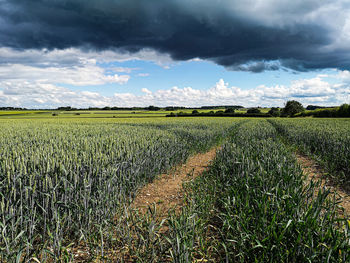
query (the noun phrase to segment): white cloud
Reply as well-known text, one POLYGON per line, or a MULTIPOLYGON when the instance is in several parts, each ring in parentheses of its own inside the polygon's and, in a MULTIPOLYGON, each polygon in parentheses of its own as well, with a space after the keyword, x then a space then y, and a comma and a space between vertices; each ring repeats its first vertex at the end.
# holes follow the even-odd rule
MULTIPOLYGON (((169 65, 175 63, 168 54, 161 54, 152 50, 145 49, 133 54, 116 50, 114 51, 83 51, 79 49, 72 48, 61 50, 18 50, 2 47, 0 49, 0 82, 8 81, 15 82, 14 81, 57 85, 60 84, 66 84, 76 86, 80 86, 101 85, 110 83, 123 84, 127 83, 130 78, 129 74, 135 70, 139 70, 138 68, 118 67, 109 67, 108 64, 114 62, 123 62, 133 60, 138 60, 151 61, 165 68, 169 68, 169 65)), ((141 73, 137 75, 143 77, 148 76, 148 73, 141 73)))
POLYGON ((108 103, 108 98, 104 97, 98 93, 86 91, 73 91, 69 89, 51 84, 21 82, 11 83, 8 82, 6 87, 0 84, 0 88, 4 88, 2 92, 0 89, 0 105, 33 108, 54 108, 60 106, 74 105, 80 107, 86 107, 90 106, 103 107, 108 103))
POLYGON ((317 78, 299 80, 293 81, 292 84, 289 89, 289 93, 291 97, 320 97, 325 96, 334 95, 336 91, 334 87, 330 84, 319 77, 315 77, 317 78))
POLYGON ((134 68, 120 67, 119 67, 112 67, 108 69, 115 72, 119 72, 131 74, 130 73, 133 71, 138 69, 134 68))
POLYGON ((110 99, 121 104, 120 106, 141 106, 154 105, 165 106, 169 105, 186 106, 219 105, 230 105, 259 106, 283 106, 286 101, 294 99, 299 101, 305 105, 311 104, 336 105, 346 102, 350 95, 350 90, 349 86, 339 85, 336 84, 332 85, 323 80, 319 77, 316 78, 299 80, 292 82, 290 86, 281 86, 267 87, 262 85, 250 90, 243 90, 237 87, 231 87, 221 78, 212 88, 205 90, 199 90, 188 87, 181 88, 175 87, 169 89, 152 92, 147 89, 142 89, 143 95, 123 94, 117 93, 110 99))
MULTIPOLYGON (((83 86, 96 85, 103 85, 108 83, 125 84, 131 78, 128 74, 140 69, 125 67, 102 67, 101 63, 108 63, 116 61, 139 60, 148 60, 158 64, 165 68, 173 62, 169 56, 159 54, 154 51, 144 50, 135 54, 121 53, 111 51, 99 52, 85 52, 75 49, 40 51, 31 50, 21 51, 5 48, 0 48, 0 105, 25 107, 50 108, 61 106, 87 107, 92 106, 100 107, 109 106, 146 106, 151 105, 166 106, 170 105, 187 106, 218 105, 230 105, 237 104, 247 106, 282 106, 287 100, 295 99, 305 104, 339 105, 350 100, 350 71, 335 71, 334 75, 319 75, 315 78, 295 80, 288 86, 278 85, 269 87, 262 85, 252 89, 243 89, 230 85, 221 79, 213 86, 205 90, 188 87, 175 87, 153 91, 143 88, 141 96, 130 93, 116 93, 110 96, 104 96, 97 92, 83 91, 76 91, 63 87, 63 84, 79 86, 84 90, 83 86), (340 83, 332 84, 327 82, 325 78, 333 78, 340 83)), ((148 73, 139 73, 135 76, 146 77, 148 73)))
POLYGON ((335 77, 345 82, 350 82, 350 71, 346 70, 342 71, 338 71, 338 73, 335 77))
POLYGON ((22 81, 30 81, 42 83, 57 83, 68 84, 76 86, 101 85, 108 83, 126 84, 131 76, 125 75, 120 75, 116 74, 112 75, 105 75, 105 69, 95 65, 97 64, 93 61, 81 66, 65 67, 37 67, 18 64, 4 65, 0 65, 0 79, 3 81, 13 81, 17 80, 22 81))
POLYGON ((142 88, 141 91, 147 94, 152 94, 152 92, 146 88, 142 88))
MULTIPOLYGON (((73 105, 76 101, 68 99, 75 96, 80 102, 75 103, 83 107, 86 105, 93 105, 97 106, 98 102, 87 100, 93 96, 85 92, 76 92, 65 90, 60 85, 69 85, 82 87, 86 86, 112 84, 125 84, 130 80, 130 73, 140 68, 119 67, 111 66, 108 63, 136 60, 151 61, 164 68, 168 68, 174 62, 168 54, 161 54, 155 51, 145 49, 133 54, 116 50, 114 51, 83 51, 79 49, 73 48, 62 50, 17 50, 9 48, 0 47, 0 103, 8 105, 26 105, 26 107, 38 106, 39 107, 49 107, 68 103, 73 105), (55 99, 50 98, 55 95, 55 99)), ((100 100, 100 105, 111 104, 112 98, 104 97, 93 94, 97 96, 93 100, 100 100)), ((148 73, 140 73, 136 76, 145 77, 149 76, 148 73)))
MULTIPOLYGON (((20 64, 40 66, 56 66, 60 67, 67 66, 75 66, 83 64, 87 62, 97 61, 101 63, 119 62, 123 62, 135 60, 151 61, 160 66, 165 67, 175 63, 173 59, 167 54, 163 54, 150 49, 143 49, 135 53, 131 53, 119 50, 93 51, 83 51, 80 49, 74 48, 70 48, 62 50, 54 50, 50 51, 46 50, 35 50, 31 49, 27 50, 17 50, 4 47, 0 47, 0 63, 9 64, 20 64)), ((114 68, 120 72, 130 73, 127 71, 135 69, 121 68, 114 68)))
POLYGON ((143 77, 147 77, 151 74, 147 73, 140 73, 136 76, 143 77))
POLYGON ((103 96, 97 92, 83 91, 75 91, 56 85, 37 82, 21 82, 17 81, 13 82, 9 81, 0 83, 0 104, 11 106, 43 108, 54 108, 60 106, 88 107, 91 106, 99 107, 110 106, 146 106, 150 105, 165 106, 192 106, 215 105, 270 106, 283 106, 286 101, 294 99, 299 101, 305 105, 313 104, 326 105, 338 105, 350 101, 350 86, 342 84, 330 84, 318 76, 317 78, 297 80, 292 82, 290 86, 278 85, 270 87, 263 85, 245 91, 238 87, 230 86, 222 78, 212 87, 206 90, 201 90, 190 87, 179 88, 175 86, 169 89, 162 89, 154 91, 144 88, 141 90, 143 94, 137 95, 130 93, 116 93, 111 96, 103 96))

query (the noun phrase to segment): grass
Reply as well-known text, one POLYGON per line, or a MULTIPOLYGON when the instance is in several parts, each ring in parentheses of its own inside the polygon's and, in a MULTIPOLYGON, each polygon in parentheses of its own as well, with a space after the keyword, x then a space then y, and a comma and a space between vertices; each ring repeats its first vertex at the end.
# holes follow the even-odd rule
POLYGON ((347 221, 339 216, 336 198, 326 190, 319 190, 316 196, 314 192, 318 187, 316 182, 305 185, 302 171, 293 156, 280 140, 277 132, 272 125, 264 120, 255 120, 243 124, 224 145, 217 157, 211 169, 188 187, 188 199, 181 215, 171 217, 170 222, 171 230, 169 240, 172 246, 172 261, 177 262, 189 262, 197 260, 221 262, 346 262, 350 261, 349 230, 349 225, 347 221))
POLYGON ((131 119, 119 122, 112 119, 71 119, 1 120, 0 133, 0 210, 0 260, 12 261, 21 257, 25 260, 35 257, 45 262, 50 258, 57 261, 70 256, 69 248, 82 242, 90 247, 92 255, 103 252, 116 229, 111 229, 115 215, 119 212, 125 212, 121 208, 129 203, 138 188, 153 180, 160 173, 185 160, 191 153, 206 150, 218 141, 236 121, 227 122, 219 119, 193 122, 188 120, 169 121, 166 117, 161 121, 151 119, 146 121, 131 119))
MULTIPOLYGON (((115 111, 99 110, 88 110, 66 111, 49 110, 43 111, 30 110, 16 111, 0 111, 0 119, 3 118, 8 119, 19 118, 23 119, 24 118, 32 119, 39 118, 46 118, 44 119, 53 118, 135 118, 148 117, 146 118, 155 117, 164 117, 172 112, 176 114, 180 112, 190 113, 194 110, 191 109, 180 109, 182 110, 171 111, 167 111, 161 110, 157 111, 139 110, 119 110, 115 111)), ((214 110, 206 109, 198 109, 199 112, 221 111, 225 111, 225 108, 219 108, 214 110)), ((241 113, 245 113, 248 109, 239 109, 234 112, 241 113)), ((267 113, 269 109, 261 109, 262 113, 267 113)))
POLYGON ((87 252, 84 260, 99 260, 131 259, 138 262, 190 262, 198 260, 220 262, 344 262, 350 261, 349 238, 349 222, 340 214, 335 196, 324 189, 314 192, 319 188, 316 181, 306 185, 303 174, 293 155, 292 148, 282 142, 281 136, 323 159, 325 163, 333 161, 337 172, 346 171, 349 151, 349 120, 305 119, 277 119, 269 120, 250 118, 109 118, 107 113, 50 116, 51 112, 26 117, 16 115, 10 119, 0 119, 0 261, 4 262, 27 261, 34 258, 44 261, 72 262, 75 251, 80 248, 87 252), (186 202, 180 214, 170 213, 166 220, 159 222, 155 215, 156 206, 149 208, 149 213, 143 216, 130 209, 129 205, 138 189, 154 179, 159 174, 184 161, 190 154, 207 150, 219 142, 224 143, 208 172, 185 185, 186 202), (103 117, 85 119, 84 115, 98 115, 103 117), (167 231, 161 230, 166 225, 167 231))
POLYGON ((284 120, 280 119, 273 119, 269 120, 277 129, 281 135, 285 137, 290 142, 296 145, 299 149, 305 153, 313 155, 328 171, 330 175, 338 182, 348 184, 350 177, 350 119, 343 118, 345 119, 288 119, 284 120))

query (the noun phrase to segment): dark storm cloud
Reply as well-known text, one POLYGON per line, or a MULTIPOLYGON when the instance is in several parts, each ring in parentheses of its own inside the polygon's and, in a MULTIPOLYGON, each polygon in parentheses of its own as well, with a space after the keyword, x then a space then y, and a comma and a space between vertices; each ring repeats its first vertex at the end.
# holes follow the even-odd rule
MULTIPOLYGON (((285 67, 300 71, 332 67, 343 69, 350 69, 349 49, 329 48, 334 42, 335 26, 342 25, 346 19, 341 14, 326 19, 323 10, 317 18, 318 11, 331 1, 279 1, 267 0, 265 4, 255 5, 256 1, 244 1, 170 0, 166 1, 138 0, 0 0, 0 46, 21 49, 63 49, 73 47, 98 50, 115 49, 121 51, 136 52, 144 48, 149 48, 169 54, 176 60, 185 60, 196 58, 211 60, 230 69, 257 72, 285 67), (311 13, 316 14, 316 18, 304 19, 311 13), (327 19, 337 20, 333 23, 328 23, 327 19), (279 63, 269 63, 276 60, 279 63)), ((339 0, 339 10, 343 8, 339 0)))

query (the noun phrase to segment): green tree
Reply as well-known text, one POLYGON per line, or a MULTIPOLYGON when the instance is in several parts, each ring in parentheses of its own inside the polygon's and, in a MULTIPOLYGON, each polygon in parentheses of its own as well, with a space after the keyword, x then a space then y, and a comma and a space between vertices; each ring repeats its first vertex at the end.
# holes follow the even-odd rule
POLYGON ((289 101, 288 100, 282 112, 284 116, 292 116, 300 112, 302 112, 304 111, 304 107, 303 106, 300 102, 293 100, 289 101))
POLYGON ((251 108, 247 110, 247 113, 250 114, 257 114, 261 113, 260 109, 256 108, 251 108))
POLYGON ((279 117, 281 113, 280 112, 279 108, 273 107, 268 111, 268 115, 269 114, 274 117, 279 117))
POLYGON ((349 117, 350 115, 350 105, 346 104, 342 104, 338 110, 338 116, 341 117, 349 117))
POLYGON ((225 113, 234 113, 235 112, 234 108, 227 108, 225 111, 225 113))
POLYGON ((152 105, 146 108, 150 111, 156 111, 160 110, 160 108, 152 105))

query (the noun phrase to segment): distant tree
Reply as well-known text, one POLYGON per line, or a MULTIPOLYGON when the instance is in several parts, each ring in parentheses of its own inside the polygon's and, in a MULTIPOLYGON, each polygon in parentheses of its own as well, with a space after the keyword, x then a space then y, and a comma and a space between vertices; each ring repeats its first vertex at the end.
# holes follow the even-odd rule
POLYGON ((273 107, 268 111, 268 115, 269 114, 274 117, 279 117, 281 113, 279 109, 280 108, 273 107))
POLYGON ((166 108, 165 106, 165 111, 172 111, 176 110, 176 108, 172 106, 167 106, 166 108))
POLYGON ((234 108, 227 108, 225 111, 225 113, 234 113, 235 112, 234 108))
POLYGON ((335 117, 339 117, 336 110, 334 109, 327 109, 325 110, 321 110, 311 113, 311 116, 320 117, 326 117, 330 118, 335 117))
POLYGON ((282 112, 283 115, 288 116, 292 116, 296 114, 304 111, 304 108, 300 102, 293 100, 289 101, 288 100, 282 112))
POLYGON ((339 117, 349 117, 350 115, 350 105, 348 104, 342 104, 338 110, 338 112, 337 112, 339 117))
POLYGON ((0 107, 0 110, 28 110, 26 108, 14 107, 0 107))
POLYGON ((306 108, 306 110, 312 110, 326 108, 324 106, 310 105, 309 104, 306 108))
POLYGON ((158 107, 152 106, 152 105, 148 107, 148 110, 151 111, 157 111, 161 109, 158 107))
POLYGON ((69 111, 76 110, 76 108, 72 108, 71 106, 67 106, 65 107, 58 107, 57 110, 64 111, 69 111))
POLYGON ((247 113, 250 114, 257 114, 261 113, 260 109, 256 108, 251 108, 247 110, 247 113))
POLYGON ((193 115, 199 114, 198 110, 193 110, 192 112, 192 116, 193 115))

